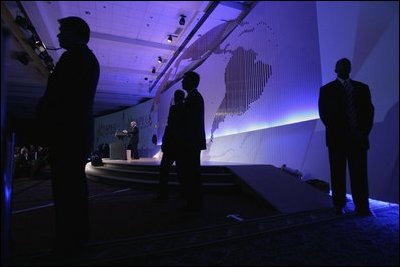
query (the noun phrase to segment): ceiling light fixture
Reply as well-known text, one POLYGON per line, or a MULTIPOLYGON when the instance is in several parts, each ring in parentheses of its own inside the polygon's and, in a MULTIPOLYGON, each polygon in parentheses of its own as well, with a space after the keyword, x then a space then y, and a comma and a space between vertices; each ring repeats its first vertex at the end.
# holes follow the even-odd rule
POLYGON ((153 67, 151 72, 154 74, 156 72, 156 68, 154 67, 153 67))
POLYGON ((30 38, 29 37, 28 42, 32 48, 33 49, 35 49, 39 44, 40 46, 40 41, 37 35, 36 34, 32 34, 30 38))
POLYGON ((158 58, 158 63, 162 63, 162 57, 160 55, 158 58))
POLYGON ((172 43, 173 39, 174 36, 175 38, 178 37, 178 36, 170 34, 169 33, 167 41, 170 43, 172 43))
POLYGON ((180 17, 179 24, 181 25, 185 25, 185 20, 186 16, 184 15, 180 15, 181 19, 180 17))

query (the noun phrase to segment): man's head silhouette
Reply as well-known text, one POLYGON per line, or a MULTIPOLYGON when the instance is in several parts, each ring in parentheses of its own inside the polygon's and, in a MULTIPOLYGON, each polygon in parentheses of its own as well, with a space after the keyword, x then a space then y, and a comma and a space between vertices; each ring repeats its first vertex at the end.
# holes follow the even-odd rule
POLYGON ((335 72, 336 72, 338 77, 345 80, 349 78, 349 75, 351 71, 351 64, 350 60, 346 58, 341 58, 343 59, 338 60, 335 67, 335 72))
POLYGON ((191 71, 184 73, 184 77, 182 81, 182 88, 188 92, 192 90, 197 88, 199 84, 200 80, 200 75, 195 72, 191 71))
POLYGON ((87 44, 90 38, 90 29, 87 23, 82 19, 78 17, 67 17, 59 20, 60 27, 59 28, 60 32, 57 36, 59 40, 59 43, 61 47, 67 50, 76 46, 76 45, 87 44))

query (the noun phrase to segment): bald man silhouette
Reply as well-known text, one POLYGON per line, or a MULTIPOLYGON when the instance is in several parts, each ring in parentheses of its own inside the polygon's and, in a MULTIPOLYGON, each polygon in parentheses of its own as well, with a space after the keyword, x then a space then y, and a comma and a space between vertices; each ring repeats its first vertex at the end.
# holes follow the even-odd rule
POLYGON ((346 163, 348 164, 350 176, 351 190, 356 214, 362 216, 367 216, 372 214, 369 208, 369 196, 367 166, 367 152, 369 148, 369 142, 368 137, 373 125, 374 107, 371 101, 371 95, 368 85, 361 82, 350 79, 351 65, 350 59, 344 58, 337 61, 335 68, 338 78, 320 88, 319 103, 319 115, 326 128, 326 144, 328 148, 330 165, 332 194, 334 206, 338 215, 343 214, 346 203, 346 163))

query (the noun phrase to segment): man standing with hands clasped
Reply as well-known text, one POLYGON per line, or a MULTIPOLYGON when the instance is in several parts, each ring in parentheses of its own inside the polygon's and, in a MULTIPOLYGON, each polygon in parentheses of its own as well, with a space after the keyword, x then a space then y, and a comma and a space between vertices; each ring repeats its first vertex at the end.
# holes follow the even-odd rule
POLYGON ((371 101, 371 96, 369 88, 366 84, 350 79, 349 75, 351 71, 351 62, 346 58, 342 58, 336 62, 335 72, 337 73, 337 79, 327 84, 320 88, 319 103, 319 114, 322 121, 326 127, 326 143, 328 148, 329 154, 333 203, 336 209, 336 214, 341 215, 346 204, 346 163, 348 164, 349 170, 352 196, 354 201, 356 214, 360 216, 368 216, 373 215, 369 208, 369 197, 367 167, 367 151, 369 148, 369 141, 368 137, 373 125, 374 107, 371 101))

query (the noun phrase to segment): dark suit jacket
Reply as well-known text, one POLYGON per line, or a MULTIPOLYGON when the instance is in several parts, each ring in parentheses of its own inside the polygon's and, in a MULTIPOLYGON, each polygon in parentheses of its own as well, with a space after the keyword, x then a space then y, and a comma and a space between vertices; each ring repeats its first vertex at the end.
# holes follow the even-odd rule
POLYGON ((346 118, 346 98, 345 89, 341 82, 337 79, 320 88, 319 103, 319 114, 322 121, 326 127, 326 143, 328 147, 347 146, 351 142, 367 149, 369 148, 369 142, 368 137, 373 125, 374 107, 371 101, 370 91, 368 85, 354 80, 350 80, 354 91, 354 102, 358 127, 356 134, 351 134, 348 122, 346 118))
POLYGON ((95 56, 89 48, 85 45, 81 45, 63 53, 54 70, 49 76, 48 81, 47 88, 44 95, 40 100, 37 108, 38 112, 38 116, 47 132, 51 142, 64 143, 68 146, 73 142, 76 146, 84 147, 88 153, 91 149, 93 138, 93 120, 92 116, 93 104, 95 94, 99 77, 99 64, 95 56))
POLYGON ((167 125, 165 129, 162 141, 162 145, 161 148, 163 152, 170 151, 176 149, 178 132, 179 132, 181 127, 182 127, 182 117, 184 105, 183 103, 179 104, 176 104, 171 106, 169 110, 168 119, 167 125))
POLYGON ((139 141, 139 130, 137 126, 135 127, 130 129, 127 134, 130 136, 130 142, 128 142, 132 145, 137 145, 139 141))
POLYGON ((179 142, 183 147, 187 149, 199 150, 206 150, 206 144, 204 122, 204 101, 202 95, 195 89, 189 93, 185 99, 183 111, 182 122, 182 128, 179 142))
POLYGON ((129 140, 129 144, 134 145, 136 146, 139 142, 139 128, 137 126, 133 128, 131 127, 129 132, 128 130, 128 134, 131 139, 129 140))

